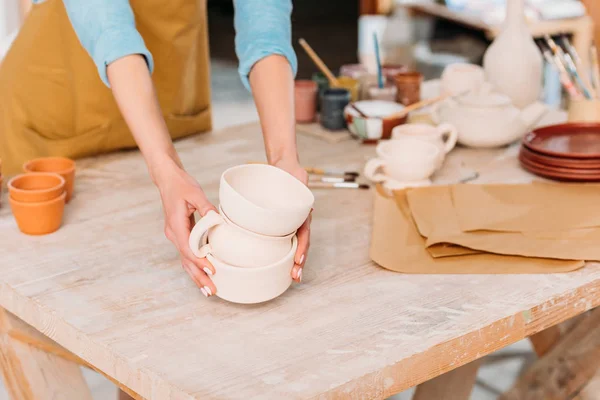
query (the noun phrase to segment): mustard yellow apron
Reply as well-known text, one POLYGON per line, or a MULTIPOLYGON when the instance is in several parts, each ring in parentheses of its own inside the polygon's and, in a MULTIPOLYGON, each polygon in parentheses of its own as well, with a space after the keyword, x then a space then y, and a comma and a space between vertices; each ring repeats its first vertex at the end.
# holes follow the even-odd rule
MULTIPOLYGON (((79 42, 67 16, 62 0, 48 0, 42 3, 34 5, 13 45, 0 65, 0 156, 4 176, 21 172, 21 165, 28 159, 44 156, 65 156, 74 158, 92 155, 135 146, 135 142, 120 113, 110 90, 100 80, 94 63, 79 42)), ((206 15, 206 0, 130 0, 135 15, 137 27, 156 63, 153 77, 162 111, 172 137, 177 138, 211 129, 209 67, 206 15)))

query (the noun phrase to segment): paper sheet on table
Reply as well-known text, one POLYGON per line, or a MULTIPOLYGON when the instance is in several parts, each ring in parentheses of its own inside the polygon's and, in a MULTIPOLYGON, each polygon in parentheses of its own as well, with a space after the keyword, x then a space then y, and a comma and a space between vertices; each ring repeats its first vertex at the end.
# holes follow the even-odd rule
POLYGON ((425 240, 419 233, 412 219, 404 191, 397 192, 395 197, 386 194, 380 186, 375 192, 374 221, 370 253, 372 260, 384 268, 398 272, 420 274, 507 274, 530 273, 548 273, 567 272, 579 269, 585 264, 581 261, 568 261, 496 255, 487 253, 466 255, 456 255, 452 257, 433 258, 426 249, 425 240))
POLYGON ((447 186, 436 186, 409 190, 407 196, 410 210, 421 234, 427 238, 426 245, 431 246, 443 243, 450 243, 476 250, 497 254, 569 260, 581 260, 596 261, 600 260, 600 229, 595 228, 558 232, 551 231, 541 232, 505 232, 483 231, 465 232, 461 231, 457 216, 452 202, 451 188, 447 186))
POLYGON ((538 232, 561 231, 583 228, 600 227, 600 185, 578 184, 558 184, 537 182, 532 184, 514 185, 472 185, 466 184, 452 186, 452 199, 461 230, 466 231, 486 230, 508 232, 538 232))

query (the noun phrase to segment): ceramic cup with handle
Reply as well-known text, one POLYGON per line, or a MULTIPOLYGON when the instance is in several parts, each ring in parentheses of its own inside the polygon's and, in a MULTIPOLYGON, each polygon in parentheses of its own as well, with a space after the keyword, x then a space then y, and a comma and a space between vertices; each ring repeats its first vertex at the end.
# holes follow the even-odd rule
POLYGON ((250 268, 267 266, 280 260, 290 251, 292 245, 292 238, 295 232, 285 236, 267 236, 254 233, 236 225, 226 216, 221 208, 219 213, 210 210, 193 228, 189 238, 189 245, 193 253, 198 257, 202 258, 210 254, 230 265, 250 268))
POLYGON ((222 174, 220 183, 219 198, 222 210, 233 223, 252 232, 268 236, 287 236, 296 231, 306 221, 314 203, 314 196, 308 187, 290 174, 276 167, 262 164, 247 164, 230 168, 222 174))
POLYGON ((458 130, 452 125, 448 123, 444 123, 436 126, 420 123, 416 123, 414 124, 406 124, 395 127, 392 131, 392 139, 398 139, 406 137, 411 137, 419 140, 423 140, 433 144, 439 147, 441 151, 441 155, 438 167, 443 163, 444 156, 455 148, 458 138, 458 130))
POLYGON ((228 264, 209 252, 206 256, 217 272, 211 278, 217 289, 216 297, 235 303, 251 304, 269 301, 282 294, 289 288, 292 282, 291 272, 294 265, 294 257, 298 244, 297 236, 293 236, 290 249, 280 260, 268 265, 255 268, 242 268, 228 264))
POLYGON ((439 158, 443 157, 443 153, 437 145, 421 140, 409 137, 402 137, 395 140, 387 141, 379 143, 376 150, 378 157, 368 161, 364 169, 364 173, 367 178, 374 182, 385 182, 391 180, 403 183, 409 182, 426 181, 436 171, 439 166, 439 158))

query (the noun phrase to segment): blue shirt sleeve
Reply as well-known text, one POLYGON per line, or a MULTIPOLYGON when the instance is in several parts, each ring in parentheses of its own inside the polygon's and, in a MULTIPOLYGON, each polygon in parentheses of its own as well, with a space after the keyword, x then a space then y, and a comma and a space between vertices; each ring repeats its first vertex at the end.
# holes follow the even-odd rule
POLYGON ((254 64, 269 55, 276 54, 286 57, 290 64, 295 77, 297 70, 297 59, 291 43, 291 22, 292 0, 234 0, 235 10, 235 17, 234 21, 236 33, 235 45, 237 55, 239 59, 239 73, 245 87, 250 90, 248 76, 254 64))
POLYGON ((151 73, 154 68, 153 59, 135 25, 135 18, 128 0, 63 0, 70 20, 81 43, 92 58, 97 67, 101 80, 110 87, 106 71, 107 66, 118 59, 128 55, 137 54, 144 56, 151 73))

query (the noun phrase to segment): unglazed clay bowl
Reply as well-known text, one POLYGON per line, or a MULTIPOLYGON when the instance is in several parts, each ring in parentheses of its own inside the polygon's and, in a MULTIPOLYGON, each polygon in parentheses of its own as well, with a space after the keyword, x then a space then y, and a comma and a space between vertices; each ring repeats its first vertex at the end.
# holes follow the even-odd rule
POLYGON ((298 244, 295 235, 292 241, 292 247, 285 257, 277 262, 270 265, 256 268, 246 268, 233 266, 222 261, 211 254, 207 254, 207 259, 211 262, 215 269, 215 273, 211 278, 217 289, 216 295, 225 300, 235 303, 248 304, 252 304, 264 302, 271 300, 281 295, 288 289, 292 282, 291 272, 294 265, 294 257, 298 244))
POLYGON ((13 177, 8 183, 8 188, 11 198, 20 202, 41 202, 48 201, 60 196, 65 190, 65 179, 58 174, 50 173, 26 173, 13 177))
POLYGON ((274 166, 259 164, 249 164, 233 167, 225 171, 221 176, 219 196, 222 209, 229 219, 237 225, 258 234, 270 236, 286 236, 296 231, 306 220, 314 203, 314 196, 308 187, 290 174, 274 166))
POLYGON ((25 172, 45 172, 56 173, 60 175, 64 178, 66 183, 65 186, 67 194, 66 198, 66 202, 69 202, 73 195, 74 190, 75 170, 75 162, 69 158, 59 157, 45 157, 31 160, 25 163, 23 167, 25 172))
POLYGON ((289 251, 292 245, 292 238, 295 233, 284 236, 270 236, 260 235, 240 227, 229 220, 221 208, 220 213, 209 211, 204 217, 199 220, 192 230, 189 240, 189 244, 192 251, 196 256, 202 258, 210 254, 227 264, 245 268, 258 267, 272 264, 282 259, 289 251))
POLYGON ((408 117, 392 118, 386 118, 390 115, 402 111, 404 106, 395 102, 379 100, 364 100, 353 104, 369 118, 362 118, 357 111, 349 105, 344 109, 344 114, 349 130, 354 136, 364 140, 371 140, 390 139, 393 128, 406 122, 408 117))
POLYGON ((25 234, 34 235, 42 235, 51 233, 59 229, 61 225, 64 211, 66 196, 66 192, 59 196, 49 201, 41 202, 19 202, 9 197, 11 208, 19 229, 25 234))

